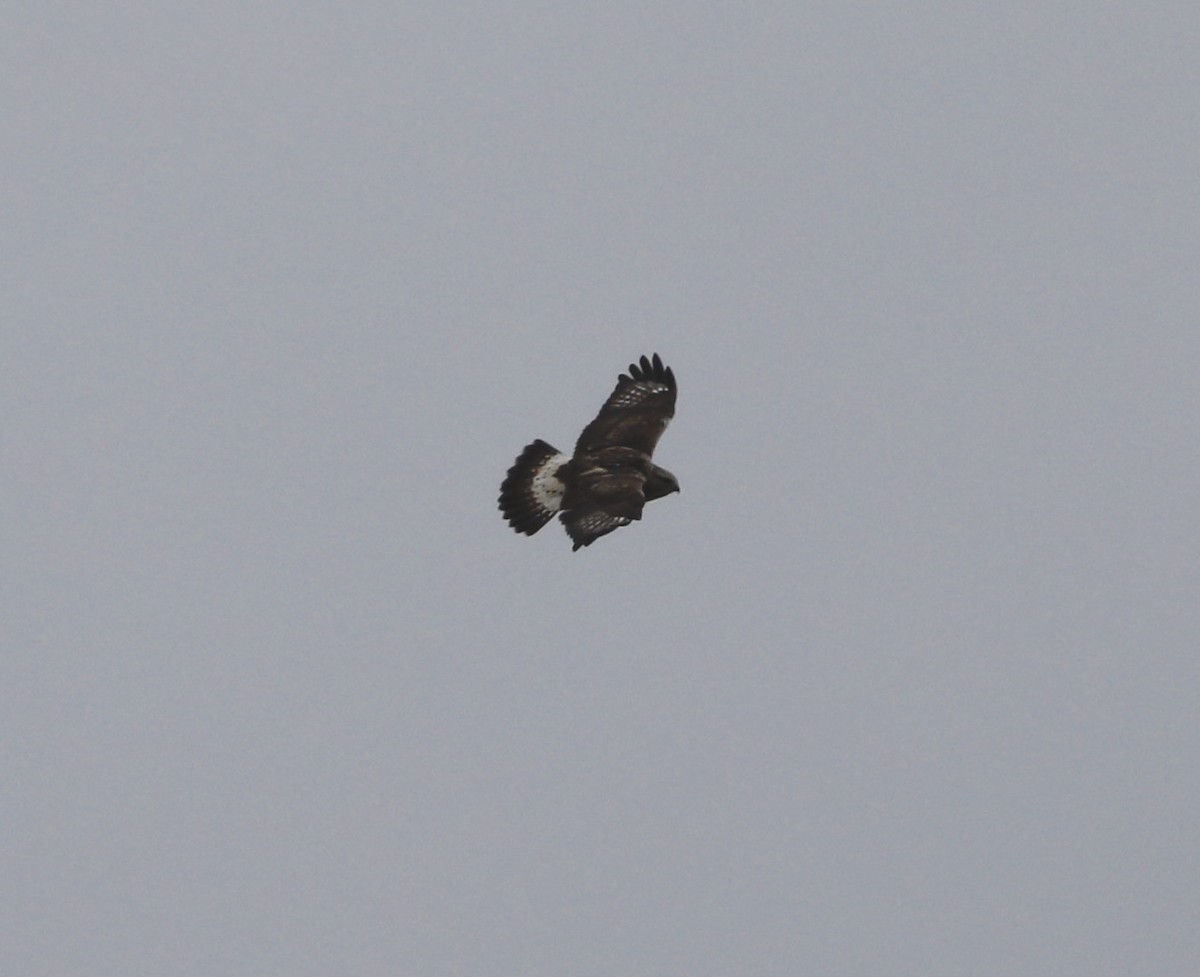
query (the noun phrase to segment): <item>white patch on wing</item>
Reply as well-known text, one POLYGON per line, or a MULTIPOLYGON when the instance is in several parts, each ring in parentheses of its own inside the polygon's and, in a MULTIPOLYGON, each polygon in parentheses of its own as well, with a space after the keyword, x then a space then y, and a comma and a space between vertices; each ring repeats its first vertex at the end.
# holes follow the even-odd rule
POLYGON ((562 464, 569 460, 568 455, 557 453, 546 459, 534 473, 530 483, 530 492, 535 503, 542 511, 553 513, 560 509, 565 486, 557 477, 557 473, 562 464))
POLYGON ((626 517, 616 517, 603 512, 594 512, 588 514, 578 521, 579 528, 590 534, 602 532, 609 529, 628 525, 631 520, 626 517))
POLYGON ((618 408, 627 408, 636 406, 652 395, 669 392, 669 388, 661 383, 650 381, 639 381, 627 386, 612 398, 610 406, 618 408))

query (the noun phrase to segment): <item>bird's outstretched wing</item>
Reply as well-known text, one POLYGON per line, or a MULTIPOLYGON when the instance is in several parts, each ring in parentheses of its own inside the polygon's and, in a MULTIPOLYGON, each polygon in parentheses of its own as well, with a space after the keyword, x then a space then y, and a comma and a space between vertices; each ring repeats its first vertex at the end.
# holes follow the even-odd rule
POLYGON ((630 523, 631 519, 627 517, 615 516, 597 507, 587 506, 566 511, 560 514, 560 519, 573 543, 573 552, 585 546, 604 535, 630 523))
POLYGON ((657 352, 652 358, 642 356, 639 363, 631 364, 628 374, 621 374, 615 388, 596 417, 582 432, 575 446, 575 456, 609 447, 627 447, 651 456, 661 435, 674 414, 677 390, 676 382, 672 369, 664 366, 657 352))

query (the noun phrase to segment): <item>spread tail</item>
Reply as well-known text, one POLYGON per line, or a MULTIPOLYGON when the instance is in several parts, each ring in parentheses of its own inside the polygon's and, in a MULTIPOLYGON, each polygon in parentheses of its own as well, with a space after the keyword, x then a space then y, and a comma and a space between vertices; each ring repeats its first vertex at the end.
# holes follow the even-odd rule
POLYGON ((504 517, 516 532, 532 535, 545 525, 560 509, 565 486, 558 476, 559 470, 570 458, 539 438, 526 446, 509 470, 501 486, 499 505, 504 517))

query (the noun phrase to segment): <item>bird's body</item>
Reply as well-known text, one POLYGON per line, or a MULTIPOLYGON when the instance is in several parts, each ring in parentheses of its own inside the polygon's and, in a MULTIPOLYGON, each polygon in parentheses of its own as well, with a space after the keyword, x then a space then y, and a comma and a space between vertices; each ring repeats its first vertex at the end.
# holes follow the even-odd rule
POLYGON ((557 514, 573 541, 575 550, 618 528, 640 518, 645 503, 680 490, 676 477, 650 460, 656 443, 673 415, 677 390, 674 374, 655 353, 652 360, 644 356, 624 374, 595 419, 582 432, 571 457, 539 439, 527 445, 502 482, 499 507, 514 530, 531 536, 557 514))

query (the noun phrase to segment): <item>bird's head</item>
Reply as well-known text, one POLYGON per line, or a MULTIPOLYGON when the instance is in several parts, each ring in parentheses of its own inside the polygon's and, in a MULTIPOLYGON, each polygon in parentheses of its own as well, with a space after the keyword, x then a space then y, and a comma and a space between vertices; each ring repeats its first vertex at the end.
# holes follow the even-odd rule
POLYGON ((655 465, 644 487, 645 498, 649 501, 671 494, 680 492, 680 486, 678 480, 674 474, 655 465))

